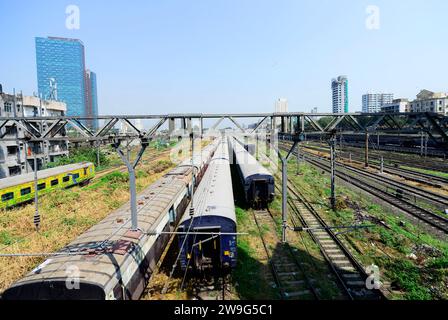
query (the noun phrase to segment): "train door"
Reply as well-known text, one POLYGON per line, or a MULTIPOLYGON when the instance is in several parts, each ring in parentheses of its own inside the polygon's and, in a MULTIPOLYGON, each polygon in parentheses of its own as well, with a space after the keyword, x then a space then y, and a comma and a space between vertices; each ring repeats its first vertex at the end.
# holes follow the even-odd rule
POLYGON ((263 179, 264 180, 253 180, 252 185, 252 192, 253 200, 254 204, 258 206, 265 206, 269 197, 269 187, 267 181, 263 179))
POLYGON ((220 227, 202 227, 200 228, 195 228, 196 237, 195 242, 195 265, 198 270, 203 272, 210 271, 215 271, 219 269, 221 265, 221 245, 220 240, 221 240, 219 235, 212 235, 211 233, 220 234, 220 227), (202 235, 200 233, 206 233, 202 235))

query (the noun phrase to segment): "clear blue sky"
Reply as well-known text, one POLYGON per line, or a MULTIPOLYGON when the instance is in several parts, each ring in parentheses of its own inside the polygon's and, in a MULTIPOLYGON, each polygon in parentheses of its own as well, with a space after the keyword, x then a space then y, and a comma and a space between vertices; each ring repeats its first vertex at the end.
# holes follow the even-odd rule
POLYGON ((86 44, 86 65, 98 74, 99 114, 127 114, 198 112, 271 112, 276 98, 285 97, 290 101, 290 111, 309 111, 315 105, 322 112, 331 110, 330 80, 341 73, 349 77, 350 111, 360 111, 361 95, 367 91, 385 91, 394 93, 396 97, 414 98, 420 89, 448 92, 448 25, 447 21, 448 1, 444 0, 367 0, 315 0, 311 1, 212 0, 176 1, 172 0, 132 1, 108 1, 0 0, 0 34, 1 38, 0 61, 0 82, 9 93, 14 88, 28 94, 37 91, 34 40, 35 36, 56 36, 78 38, 86 44), (65 7, 70 4, 78 5, 81 12, 81 30, 65 29, 65 7), (367 4, 380 7, 380 30, 368 30, 365 26, 367 4))

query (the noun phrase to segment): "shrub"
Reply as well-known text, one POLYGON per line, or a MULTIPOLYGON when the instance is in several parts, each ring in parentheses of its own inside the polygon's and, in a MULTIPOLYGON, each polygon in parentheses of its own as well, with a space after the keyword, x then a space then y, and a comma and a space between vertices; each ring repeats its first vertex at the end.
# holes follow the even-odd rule
MULTIPOLYGON (((54 162, 48 163, 46 167, 51 168, 59 166, 71 164, 83 162, 91 162, 98 166, 97 157, 97 149, 93 148, 84 147, 82 148, 75 149, 71 151, 68 157, 63 157, 59 158, 54 162)), ((100 166, 106 166, 109 164, 109 160, 104 151, 99 152, 100 166)))

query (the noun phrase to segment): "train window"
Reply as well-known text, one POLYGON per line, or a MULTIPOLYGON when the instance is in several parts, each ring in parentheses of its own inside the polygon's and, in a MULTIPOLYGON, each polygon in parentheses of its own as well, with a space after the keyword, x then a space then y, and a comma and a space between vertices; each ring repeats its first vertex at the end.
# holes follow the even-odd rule
POLYGON ((51 181, 51 186, 55 186, 59 184, 59 180, 57 179, 51 181))
POLYGON ((38 184, 37 188, 38 192, 40 190, 42 190, 46 188, 46 183, 40 183, 42 184, 38 184))
POLYGON ((174 207, 171 207, 169 211, 169 220, 171 224, 174 224, 176 220, 176 216, 175 212, 174 207))
POLYGON ((87 175, 87 168, 84 168, 84 175, 87 175))
POLYGON ((73 174, 73 180, 75 180, 79 178, 79 174, 77 173, 78 174, 73 174))
POLYGON ((21 196, 23 196, 27 195, 31 193, 31 187, 29 187, 27 188, 21 189, 21 196))
POLYGON ((14 198, 14 193, 12 192, 8 193, 2 195, 2 200, 3 202, 11 200, 14 198))
POLYGON ((70 176, 65 176, 64 178, 63 176, 63 181, 64 183, 69 182, 70 178, 70 176))

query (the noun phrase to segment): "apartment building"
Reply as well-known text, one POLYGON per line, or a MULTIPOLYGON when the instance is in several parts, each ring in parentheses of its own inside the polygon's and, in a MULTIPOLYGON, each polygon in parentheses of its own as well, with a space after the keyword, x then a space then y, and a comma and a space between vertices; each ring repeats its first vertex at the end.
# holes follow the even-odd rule
MULTIPOLYGON (((68 140, 55 141, 49 142, 27 143, 22 140, 30 135, 30 132, 40 134, 47 132, 53 123, 52 121, 43 121, 33 120, 33 117, 46 116, 64 116, 67 110, 65 102, 42 100, 37 97, 31 96, 24 96, 20 94, 13 95, 0 92, 0 117, 26 117, 30 119, 26 122, 22 122, 22 126, 17 126, 11 121, 2 124, 0 128, 0 178, 18 175, 34 171, 34 160, 36 157, 37 163, 37 169, 40 170, 49 162, 54 162, 57 158, 68 155, 68 140)), ((63 127, 58 133, 56 137, 66 137, 66 131, 63 127)))
POLYGON ((415 100, 410 103, 410 112, 432 112, 441 114, 448 115, 448 93, 440 93, 442 92, 437 93, 427 90, 422 90, 417 96, 415 100))

